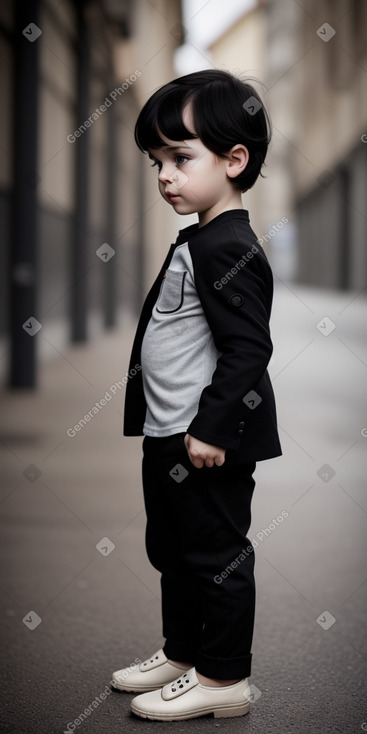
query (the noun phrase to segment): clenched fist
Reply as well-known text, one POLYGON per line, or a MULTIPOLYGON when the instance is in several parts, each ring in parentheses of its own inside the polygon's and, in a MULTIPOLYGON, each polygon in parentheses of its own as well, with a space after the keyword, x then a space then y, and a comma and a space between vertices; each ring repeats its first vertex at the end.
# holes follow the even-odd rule
POLYGON ((222 466, 225 461, 225 455, 226 449, 221 448, 201 441, 187 433, 184 437, 184 441, 191 463, 197 468, 202 468, 204 465, 210 468, 215 464, 218 466, 222 466))

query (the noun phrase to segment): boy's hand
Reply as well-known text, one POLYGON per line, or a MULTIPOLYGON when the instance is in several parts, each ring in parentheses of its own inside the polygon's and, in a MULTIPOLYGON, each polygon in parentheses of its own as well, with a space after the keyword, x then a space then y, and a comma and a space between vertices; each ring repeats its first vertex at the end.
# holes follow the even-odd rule
POLYGON ((202 468, 203 465, 211 467, 215 464, 219 466, 223 465, 225 461, 225 455, 226 449, 221 448, 201 441, 187 433, 184 437, 184 441, 190 460, 196 468, 202 468))

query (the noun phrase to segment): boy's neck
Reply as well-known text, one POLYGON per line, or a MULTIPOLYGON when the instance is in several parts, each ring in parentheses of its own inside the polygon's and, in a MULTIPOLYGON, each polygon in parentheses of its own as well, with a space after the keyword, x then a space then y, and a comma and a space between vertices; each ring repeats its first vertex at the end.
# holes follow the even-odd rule
POLYGON ((226 211, 244 209, 240 192, 235 192, 235 194, 230 201, 225 204, 221 203, 212 207, 204 212, 198 213, 199 221, 199 228, 203 227, 216 217, 226 211))

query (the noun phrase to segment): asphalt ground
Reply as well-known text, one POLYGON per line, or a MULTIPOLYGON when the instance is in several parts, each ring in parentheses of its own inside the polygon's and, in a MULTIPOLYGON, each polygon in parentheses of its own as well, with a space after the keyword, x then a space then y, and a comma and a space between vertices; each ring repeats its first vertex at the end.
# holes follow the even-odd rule
POLYGON ((255 551, 257 600, 251 683, 258 695, 246 717, 218 720, 208 716, 188 721, 164 723, 138 719, 129 711, 133 694, 110 692, 109 683, 112 671, 146 658, 162 646, 160 606, 160 576, 147 559, 144 543, 145 519, 141 481, 141 437, 122 437, 123 386, 74 437, 66 434, 126 373, 135 324, 127 321, 107 334, 99 334, 85 346, 60 345, 55 328, 47 325, 38 333, 39 343, 50 355, 41 361, 38 391, 2 389, 1 437, 2 481, 0 508, 1 536, 1 685, 0 732, 17 734, 60 734, 86 710, 90 713, 74 730, 86 734, 172 730, 177 731, 321 734, 356 734, 367 729, 366 664, 366 536, 366 458, 367 436, 366 388, 367 362, 365 294, 325 292, 281 284, 277 279, 271 325, 274 351, 269 367, 276 397, 283 457, 257 464, 250 536, 259 541, 255 551), (270 523, 283 511, 289 514, 269 533, 270 523))

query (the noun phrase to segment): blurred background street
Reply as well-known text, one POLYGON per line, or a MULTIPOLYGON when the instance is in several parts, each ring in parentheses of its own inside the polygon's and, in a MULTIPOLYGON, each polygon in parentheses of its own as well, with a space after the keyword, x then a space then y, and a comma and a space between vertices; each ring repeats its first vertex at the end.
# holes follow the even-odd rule
POLYGON ((272 265, 275 286, 271 330, 274 350, 269 367, 275 393, 283 457, 257 464, 250 537, 255 540, 257 600, 251 683, 258 689, 249 717, 215 721, 210 717, 163 725, 177 731, 221 729, 231 732, 349 734, 367 730, 366 605, 367 294, 367 7, 363 0, 257 0, 208 0, 33 0, 29 3, 7 0, 0 5, 1 95, 0 199, 2 308, 0 312, 0 444, 2 476, 0 495, 1 733, 26 734, 78 730, 92 733, 151 730, 163 724, 135 719, 130 712, 131 694, 112 692, 93 709, 92 702, 108 687, 112 671, 145 659, 161 646, 160 577, 147 559, 144 542, 145 518, 141 480, 142 437, 122 437, 124 382, 140 307, 178 230, 198 220, 196 216, 179 217, 159 198, 154 171, 133 143, 134 122, 143 103, 158 86, 181 74, 205 68, 220 68, 255 78, 274 125, 264 176, 242 197, 252 225, 272 265), (89 706, 89 716, 78 726, 70 725, 89 706), (272 523, 283 512, 283 523, 272 523))

